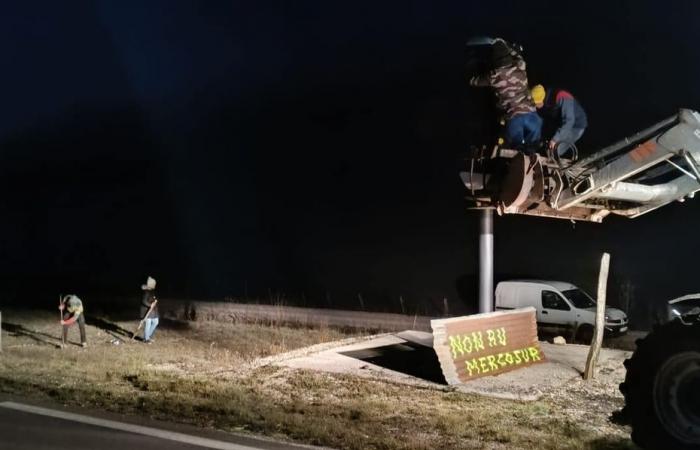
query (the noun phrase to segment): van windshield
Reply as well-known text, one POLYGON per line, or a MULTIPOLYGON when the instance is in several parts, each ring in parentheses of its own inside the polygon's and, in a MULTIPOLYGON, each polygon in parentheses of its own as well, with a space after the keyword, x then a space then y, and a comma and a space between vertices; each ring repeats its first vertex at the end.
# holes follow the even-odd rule
POLYGON ((597 306, 595 302, 588 294, 583 291, 579 289, 572 289, 570 290, 562 291, 562 293, 567 299, 573 303, 576 308, 583 309, 592 307, 597 306))

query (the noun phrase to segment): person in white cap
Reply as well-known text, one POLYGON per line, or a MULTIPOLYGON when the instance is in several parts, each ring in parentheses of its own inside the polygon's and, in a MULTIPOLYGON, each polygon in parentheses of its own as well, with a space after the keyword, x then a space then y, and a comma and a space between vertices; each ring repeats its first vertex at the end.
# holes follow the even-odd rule
POLYGON ((145 343, 152 343, 152 338, 159 321, 159 316, 156 296, 155 295, 156 280, 149 276, 145 284, 140 287, 144 291, 140 307, 140 314, 144 323, 144 332, 143 339, 145 343))

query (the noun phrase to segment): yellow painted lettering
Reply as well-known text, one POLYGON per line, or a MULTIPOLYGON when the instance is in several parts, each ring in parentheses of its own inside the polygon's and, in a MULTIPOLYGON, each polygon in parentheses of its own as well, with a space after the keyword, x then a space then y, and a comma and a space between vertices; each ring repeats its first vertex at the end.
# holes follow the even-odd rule
POLYGON ((473 346, 471 340, 468 335, 464 335, 462 340, 462 344, 465 352, 469 354, 473 351, 473 346))
POLYGON ((507 344, 506 331, 504 327, 497 329, 496 332, 496 337, 501 346, 506 346, 507 344))
POLYGON ((538 349, 535 347, 530 347, 529 346, 528 351, 533 361, 537 361, 541 360, 540 354, 538 349))
POLYGON ((452 352, 453 359, 455 359, 459 356, 465 355, 464 354, 464 350, 461 342, 460 341, 459 336, 455 337, 451 336, 449 336, 450 347, 452 352))
POLYGON ((500 369, 496 363, 496 357, 493 355, 488 355, 487 358, 489 366, 492 371, 500 369))
POLYGON ((471 376, 475 371, 477 375, 478 374, 480 373, 480 370, 478 365, 475 359, 471 359, 473 360, 467 360, 465 363, 468 371, 468 375, 471 376))
POLYGON ((497 361, 500 366, 503 367, 506 365, 506 361, 504 359, 504 353, 499 353, 497 356, 497 361))
POLYGON ((527 349, 520 349, 522 350, 517 350, 520 352, 523 359, 526 363, 530 361, 530 357, 528 351, 527 353, 527 349))
POLYGON ((487 338, 488 343, 489 347, 495 347, 497 344, 496 338, 496 334, 494 330, 488 329, 490 330, 486 330, 487 338))
POLYGON ((514 362, 513 356, 511 352, 507 352, 505 355, 505 359, 507 364, 511 366, 514 362))
POLYGON ((474 332, 472 333, 472 337, 473 345, 475 350, 485 350, 484 344, 483 341, 482 332, 480 331, 478 332, 474 332))
POLYGON ((487 367, 486 362, 486 357, 480 357, 478 359, 482 373, 486 373, 490 371, 489 370, 487 367))
POLYGON ((515 358, 515 364, 521 364, 522 361, 521 360, 520 355, 518 350, 512 351, 515 358))

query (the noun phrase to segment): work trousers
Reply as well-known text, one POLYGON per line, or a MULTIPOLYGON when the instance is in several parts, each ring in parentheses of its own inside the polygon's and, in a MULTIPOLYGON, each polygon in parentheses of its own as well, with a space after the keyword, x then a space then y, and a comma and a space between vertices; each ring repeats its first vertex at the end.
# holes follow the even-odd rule
POLYGON ((505 142, 507 147, 530 152, 532 147, 541 141, 542 118, 535 112, 517 114, 508 119, 505 126, 505 142))
POLYGON ((146 342, 150 341, 157 326, 158 326, 159 320, 158 318, 150 318, 145 320, 144 327, 144 341, 146 342))
MULTIPOLYGON (((81 313, 78 317, 77 321, 76 321, 79 327, 81 343, 86 343, 86 339, 85 324, 84 314, 81 313)), ((68 330, 71 325, 63 325, 63 342, 66 343, 67 339, 68 330)), ((63 316, 64 321, 69 319, 73 316, 66 311, 63 316)))
POLYGON ((560 157, 569 157, 573 156, 568 154, 572 147, 582 136, 586 128, 575 128, 565 132, 560 133, 559 141, 557 144, 557 155, 560 157))

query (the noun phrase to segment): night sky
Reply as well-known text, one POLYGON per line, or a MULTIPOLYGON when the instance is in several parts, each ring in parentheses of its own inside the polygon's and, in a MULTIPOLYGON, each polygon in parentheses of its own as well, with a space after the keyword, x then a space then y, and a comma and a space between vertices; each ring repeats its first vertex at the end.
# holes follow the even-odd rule
MULTIPOLYGON (((490 92, 468 88, 464 75, 466 39, 476 35, 500 36, 523 44, 531 82, 570 89, 587 111, 590 125, 579 147, 587 154, 675 113, 679 107, 700 108, 700 61, 698 55, 700 2, 673 2, 673 7, 654 2, 576 3, 562 10, 561 2, 335 2, 29 1, 4 4, 0 20, 2 62, 0 122, 0 263, 3 298, 30 304, 54 303, 57 293, 75 292, 85 298, 136 293, 148 273, 158 279, 161 296, 205 298, 286 296, 286 302, 356 308, 358 291, 370 310, 398 310, 398 295, 423 313, 435 313, 446 296, 454 309, 469 308, 476 298, 477 214, 465 209, 464 189, 457 176, 467 149, 492 124, 490 92)), ((567 280, 594 292, 601 251, 612 252, 610 302, 619 302, 620 284, 634 284, 632 318, 646 324, 651 304, 699 290, 698 275, 700 204, 698 200, 666 207, 636 220, 608 217, 602 225, 513 216, 496 218, 496 277, 527 276, 567 280)))

